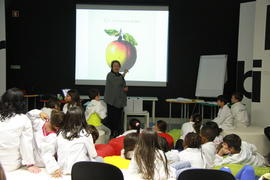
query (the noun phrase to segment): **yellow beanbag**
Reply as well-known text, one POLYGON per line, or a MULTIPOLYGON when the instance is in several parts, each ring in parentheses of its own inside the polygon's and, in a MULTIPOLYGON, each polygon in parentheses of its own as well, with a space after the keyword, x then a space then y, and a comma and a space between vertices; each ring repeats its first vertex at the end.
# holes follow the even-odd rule
POLYGON ((109 156, 104 158, 104 162, 115 166, 119 168, 120 169, 128 169, 130 162, 130 160, 125 159, 120 156, 109 156))

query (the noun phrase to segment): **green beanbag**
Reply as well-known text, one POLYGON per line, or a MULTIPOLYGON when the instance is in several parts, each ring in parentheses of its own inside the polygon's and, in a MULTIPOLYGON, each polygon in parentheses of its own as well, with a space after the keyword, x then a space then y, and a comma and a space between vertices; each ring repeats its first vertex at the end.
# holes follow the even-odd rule
POLYGON ((179 138, 180 140, 180 138, 182 134, 182 130, 180 129, 173 129, 167 132, 167 133, 172 136, 174 140, 174 145, 179 138))
MULTIPOLYGON (((212 168, 215 169, 219 169, 223 167, 227 167, 231 169, 229 170, 231 170, 233 175, 235 176, 245 165, 239 164, 228 164, 220 166, 219 166, 212 168)), ((255 171, 255 175, 257 176, 261 176, 267 173, 270 173, 270 167, 253 167, 255 171)))

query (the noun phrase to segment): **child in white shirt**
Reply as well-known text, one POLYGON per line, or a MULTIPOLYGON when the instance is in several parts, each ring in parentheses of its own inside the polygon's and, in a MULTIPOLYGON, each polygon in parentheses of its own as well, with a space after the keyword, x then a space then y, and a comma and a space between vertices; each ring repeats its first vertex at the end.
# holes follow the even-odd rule
POLYGON ((226 164, 239 164, 257 166, 263 166, 265 165, 265 161, 264 157, 257 152, 257 148, 252 144, 250 144, 246 142, 242 142, 240 137, 235 134, 231 134, 226 136, 223 138, 223 143, 221 148, 218 152, 216 156, 215 162, 215 166, 220 166, 226 164), (223 157, 224 155, 228 155, 227 157, 223 157))
POLYGON ((105 135, 104 142, 99 142, 102 144, 107 144, 110 138, 111 132, 111 130, 102 123, 102 120, 106 118, 107 116, 107 107, 105 103, 101 100, 100 99, 100 94, 98 90, 96 89, 91 89, 89 93, 90 102, 87 106, 85 112, 85 116, 88 124, 95 126, 97 129, 105 132, 105 135))
POLYGON ((138 144, 134 152, 134 155, 130 163, 129 168, 129 173, 134 176, 137 176, 139 180, 140 179, 163 180, 167 180, 171 178, 175 178, 175 174, 174 169, 173 169, 168 166, 166 157, 164 153, 164 152, 159 149, 158 137, 157 133, 153 130, 149 128, 144 130, 143 131, 139 138, 138 144))
POLYGON ((80 97, 80 95, 78 91, 79 90, 73 89, 72 89, 67 92, 67 96, 65 98, 66 103, 63 108, 63 112, 66 113, 68 113, 66 112, 70 109, 69 108, 77 106, 82 108, 80 97))
POLYGON ((132 119, 129 121, 129 125, 128 129, 130 129, 126 131, 121 135, 117 137, 125 136, 131 133, 141 133, 142 131, 141 126, 141 122, 137 119, 132 119))
POLYGON ((191 116, 189 122, 184 123, 182 126, 182 134, 181 139, 183 139, 184 140, 186 135, 191 132, 198 133, 200 133, 200 131, 202 124, 202 118, 200 114, 194 114, 192 115, 191 116))
POLYGON ((57 132, 62 125, 64 117, 64 113, 60 111, 54 110, 51 113, 50 118, 48 118, 49 116, 40 110, 35 109, 27 113, 28 117, 32 120, 33 129, 34 133, 34 139, 33 143, 34 147, 35 165, 38 167, 46 167, 47 172, 53 176, 51 177, 53 177, 57 178, 62 176, 62 172, 55 158, 56 154, 56 148, 57 132))
POLYGON ((61 110, 61 104, 59 100, 56 98, 58 97, 52 96, 48 99, 48 101, 45 106, 45 107, 42 108, 41 111, 47 114, 49 119, 50 119, 51 112, 54 110, 61 110))
POLYGON ((236 127, 248 127, 250 125, 250 121, 248 113, 245 105, 241 102, 243 98, 243 95, 237 92, 233 94, 232 95, 231 100, 232 104, 231 109, 232 115, 234 119, 234 121, 236 125, 236 127))
POLYGON ((200 135, 202 139, 202 150, 204 159, 206 164, 206 168, 210 168, 214 167, 214 164, 216 152, 216 146, 214 142, 213 141, 215 140, 216 136, 216 131, 210 127, 206 125, 204 125, 201 130, 200 133, 200 135))
POLYGON ((230 108, 228 107, 226 97, 222 95, 221 95, 217 97, 217 103, 220 108, 218 112, 218 116, 212 121, 216 122, 219 126, 219 127, 225 130, 235 129, 234 128, 234 121, 230 108))
POLYGON ((193 133, 193 132, 187 134, 184 141, 184 150, 178 153, 179 161, 182 162, 190 162, 192 168, 204 168, 206 167, 206 163, 204 159, 201 147, 201 138, 197 133, 193 133))
POLYGON ((23 92, 16 88, 13 88, 8 90, 2 95, 0 103, 0 156, 0 160, 5 171, 13 171, 19 168, 23 165, 26 166, 29 171, 33 173, 39 173, 40 169, 34 166, 35 163, 34 158, 32 142, 33 142, 33 132, 31 122, 27 116, 25 115, 26 111, 26 105, 24 101, 24 97, 23 92))
POLYGON ((81 161, 93 161, 97 157, 97 153, 95 147, 91 133, 91 131, 89 128, 85 119, 85 116, 80 107, 76 106, 70 108, 65 116, 63 125, 59 134, 57 138, 57 143, 58 151, 57 149, 58 161, 59 165, 64 174, 70 174, 72 167, 76 162, 81 161))
POLYGON ((217 148, 223 141, 223 135, 222 137, 221 133, 223 130, 221 127, 220 129, 217 123, 212 121, 209 121, 205 123, 205 126, 207 126, 211 128, 216 132, 216 136, 214 140, 215 141, 213 141, 217 148))

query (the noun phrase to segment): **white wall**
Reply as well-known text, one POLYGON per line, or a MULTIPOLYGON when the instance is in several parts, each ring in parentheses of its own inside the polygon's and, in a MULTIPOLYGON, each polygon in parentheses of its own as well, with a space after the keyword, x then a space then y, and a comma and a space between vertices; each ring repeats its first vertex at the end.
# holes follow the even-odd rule
MULTIPOLYGON (((0 51, 0 97, 6 89, 6 51, 7 50, 3 49, 1 50, 0 51)), ((0 41, 5 40, 5 15, 4 0, 0 0, 0 41)))
MULTIPOLYGON (((245 69, 244 73, 248 72, 248 71, 252 70, 253 56, 253 44, 254 38, 253 40, 254 35, 255 15, 256 2, 250 2, 246 3, 241 3, 240 8, 239 27, 238 48, 238 61, 244 61, 245 63, 245 69)), ((248 92, 252 92, 252 77, 248 78, 244 81, 244 89, 248 92)), ((242 102, 247 105, 246 106, 248 110, 248 112, 251 112, 251 99, 245 97, 242 102)))
POLYGON ((270 52, 269 50, 265 51, 265 33, 266 19, 267 5, 270 5, 270 0, 257 0, 256 3, 255 27, 254 32, 254 44, 253 53, 254 59, 261 59, 262 61, 262 68, 253 68, 253 71, 261 71, 261 102, 252 102, 252 119, 255 125, 261 126, 265 126, 270 125, 270 52))

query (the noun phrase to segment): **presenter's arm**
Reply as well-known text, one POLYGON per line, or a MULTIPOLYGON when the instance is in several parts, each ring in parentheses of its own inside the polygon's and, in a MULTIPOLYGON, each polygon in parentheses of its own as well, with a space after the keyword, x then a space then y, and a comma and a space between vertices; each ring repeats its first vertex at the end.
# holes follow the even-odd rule
POLYGON ((125 69, 123 75, 124 78, 125 76, 129 71, 128 69, 127 69, 125 69))

